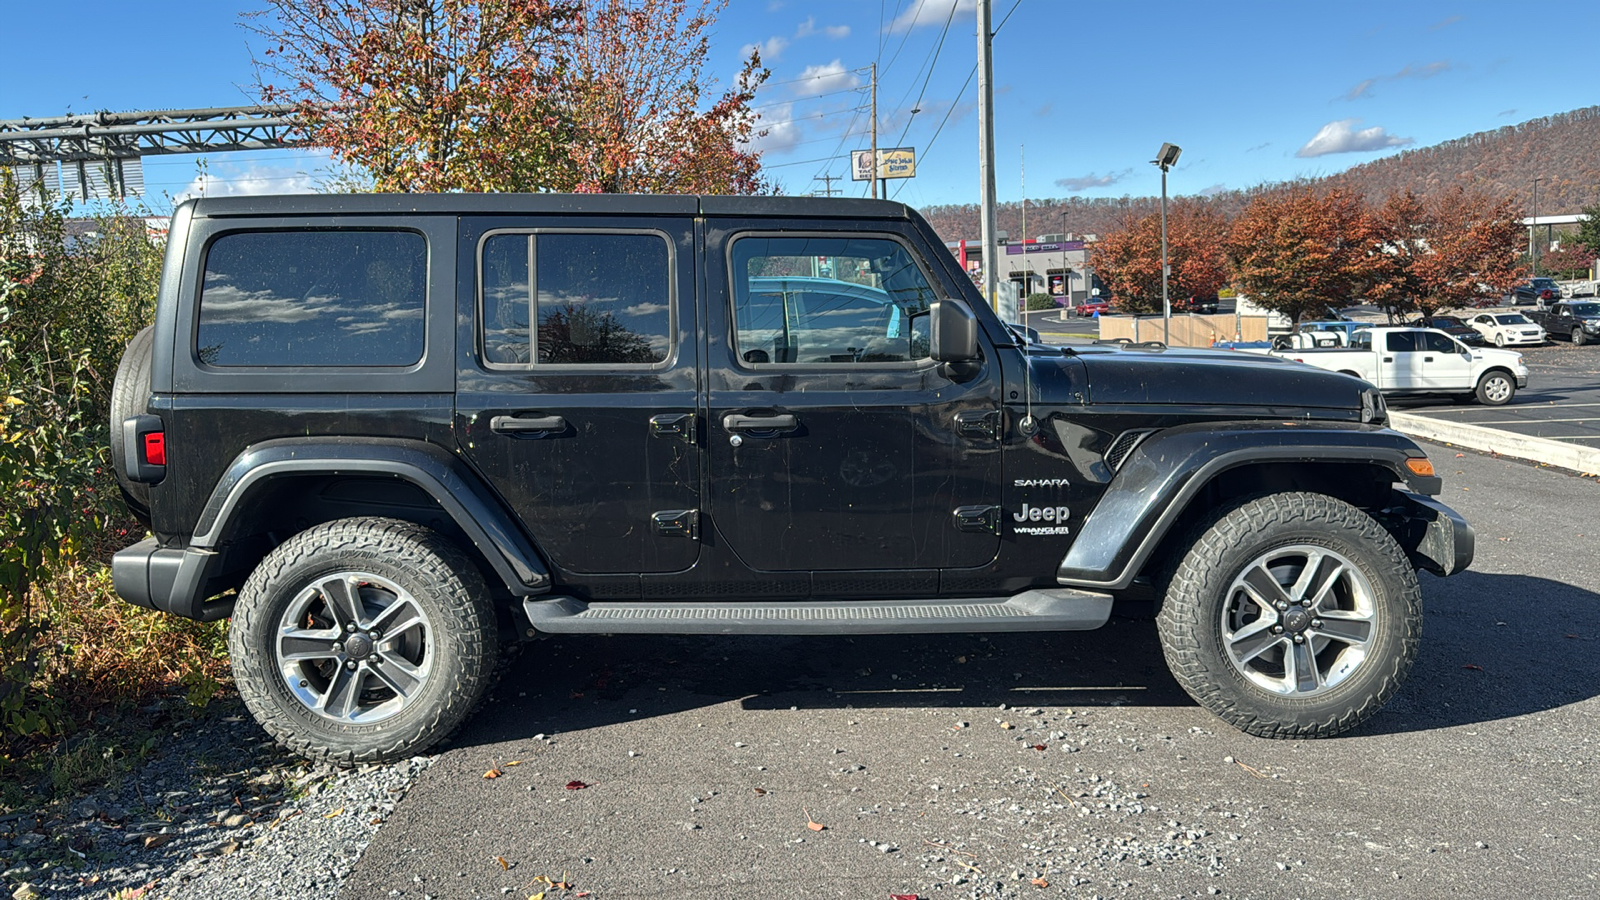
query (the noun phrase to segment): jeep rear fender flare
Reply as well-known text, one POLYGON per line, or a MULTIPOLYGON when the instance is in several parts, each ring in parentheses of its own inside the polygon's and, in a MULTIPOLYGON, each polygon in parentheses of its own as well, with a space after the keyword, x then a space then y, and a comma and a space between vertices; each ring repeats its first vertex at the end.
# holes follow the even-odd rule
POLYGON ((465 466, 440 447, 416 441, 380 438, 294 438, 271 440, 252 445, 237 456, 217 484, 200 515, 190 549, 212 551, 225 539, 230 521, 276 479, 313 475, 365 475, 398 478, 425 491, 467 536, 480 556, 514 596, 530 596, 550 590, 551 573, 529 540, 497 500, 465 466))
POLYGON ((1352 423, 1267 421, 1198 423, 1162 430, 1140 443, 1121 466, 1102 497, 1083 522, 1074 541, 1059 566, 1056 579, 1064 586, 1118 591, 1129 587, 1171 528, 1205 486, 1225 470, 1265 463, 1338 463, 1374 465, 1393 471, 1394 479, 1418 494, 1434 495, 1440 491, 1440 478, 1419 476, 1408 469, 1405 461, 1426 455, 1411 439, 1384 427, 1352 423))

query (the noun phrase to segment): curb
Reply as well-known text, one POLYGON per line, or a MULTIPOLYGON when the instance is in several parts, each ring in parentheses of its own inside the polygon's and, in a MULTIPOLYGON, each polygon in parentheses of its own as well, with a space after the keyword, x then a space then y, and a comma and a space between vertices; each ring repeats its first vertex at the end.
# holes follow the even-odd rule
POLYGON ((1492 428, 1390 411, 1389 416, 1390 427, 1410 435, 1438 442, 1568 469, 1584 474, 1600 472, 1600 448, 1581 446, 1544 438, 1523 435, 1492 428))

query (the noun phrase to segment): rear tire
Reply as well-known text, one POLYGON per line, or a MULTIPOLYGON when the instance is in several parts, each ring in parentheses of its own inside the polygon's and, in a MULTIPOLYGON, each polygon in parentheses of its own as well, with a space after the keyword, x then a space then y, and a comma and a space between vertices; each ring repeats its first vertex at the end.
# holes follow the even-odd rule
POLYGON ((1344 501, 1314 493, 1280 493, 1250 501, 1220 516, 1195 542, 1179 566, 1157 620, 1164 654, 1176 681, 1201 705, 1245 733, 1272 738, 1328 737, 1353 729, 1379 710, 1405 681, 1416 657, 1422 627, 1420 587, 1404 552, 1374 519, 1344 501))
POLYGON ((153 326, 147 326, 136 334, 128 344, 120 361, 114 380, 110 409, 110 444, 113 468, 127 504, 135 516, 148 523, 150 508, 150 485, 130 480, 125 470, 122 424, 127 418, 147 412, 150 392, 153 326))
POLYGON ((1491 406, 1500 406, 1509 403, 1516 393, 1516 384, 1509 374, 1501 371, 1490 371, 1481 377, 1475 391, 1476 396, 1480 403, 1491 406))
POLYGON ((272 736, 295 753, 344 765, 399 760, 423 751, 449 735, 469 714, 489 684, 498 651, 495 611, 478 570, 458 549, 428 529, 401 520, 370 518, 332 521, 297 534, 268 554, 240 590, 228 636, 235 681, 248 709, 272 736))

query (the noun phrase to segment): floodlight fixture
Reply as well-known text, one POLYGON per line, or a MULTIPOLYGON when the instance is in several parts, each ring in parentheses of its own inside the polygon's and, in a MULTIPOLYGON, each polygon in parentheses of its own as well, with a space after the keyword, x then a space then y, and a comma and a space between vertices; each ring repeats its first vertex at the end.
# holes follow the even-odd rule
POLYGON ((1181 154, 1181 147, 1170 143, 1163 143, 1158 153, 1158 157, 1151 162, 1165 172, 1176 164, 1181 154))

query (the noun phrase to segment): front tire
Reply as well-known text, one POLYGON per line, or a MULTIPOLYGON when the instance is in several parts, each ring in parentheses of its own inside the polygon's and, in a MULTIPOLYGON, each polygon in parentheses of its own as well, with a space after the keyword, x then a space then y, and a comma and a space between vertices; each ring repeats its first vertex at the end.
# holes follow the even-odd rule
POLYGON ((1575 346, 1583 346, 1588 343, 1588 339, 1586 333, 1582 327, 1573 328, 1571 335, 1571 340, 1575 346))
POLYGON ((1490 371, 1481 377, 1475 391, 1477 397, 1480 403, 1491 406, 1500 406, 1509 403, 1516 393, 1516 384, 1509 374, 1499 371, 1490 371))
POLYGON ((245 705, 271 735, 295 753, 344 765, 395 761, 421 752, 449 735, 467 716, 489 683, 496 657, 496 618, 482 578, 463 553, 428 529, 397 519, 342 519, 305 530, 276 548, 259 564, 239 593, 228 638, 235 680, 245 705))
POLYGON ((1495 347, 1504 348, 1505 344, 1505 337, 1503 333, 1496 333, 1494 336, 1495 347))
POLYGON ((1281 493, 1250 501, 1221 516, 1190 548, 1173 579, 1157 621, 1164 654, 1177 682, 1201 705, 1243 732, 1270 738, 1328 737, 1353 729, 1378 711, 1402 685, 1415 661, 1421 632, 1421 595, 1414 571, 1395 540, 1371 517, 1341 500, 1314 493, 1281 493))

